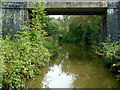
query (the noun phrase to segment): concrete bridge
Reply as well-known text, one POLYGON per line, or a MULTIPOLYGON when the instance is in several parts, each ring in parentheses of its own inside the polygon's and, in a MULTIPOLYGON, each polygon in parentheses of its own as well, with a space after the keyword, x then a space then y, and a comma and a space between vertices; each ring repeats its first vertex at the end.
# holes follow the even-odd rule
MULTIPOLYGON (((101 15, 101 33, 102 37, 101 39, 103 42, 108 35, 110 36, 112 41, 118 41, 119 37, 120 27, 120 0, 45 0, 46 6, 47 6, 46 10, 48 15, 101 15)), ((4 25, 3 24, 2 29, 5 28, 8 30, 2 30, 3 35, 7 34, 8 33, 10 29, 12 29, 14 30, 10 33, 14 34, 17 30, 19 30, 21 20, 19 19, 21 18, 25 20, 28 20, 29 18, 30 10, 35 7, 34 6, 33 2, 37 2, 40 0, 4 0, 4 3, 2 5, 2 10, 0 10, 0 14, 2 14, 8 20, 4 20, 2 21, 4 25)))
MULTIPOLYGON (((104 41, 105 39, 105 37, 109 36, 111 39, 111 41, 118 41, 120 32, 120 0, 45 0, 46 6, 47 6, 46 10, 48 15, 100 15, 101 17, 101 41, 104 41)), ((9 32, 10 32, 10 29, 14 29, 13 30, 11 33, 12 34, 16 33, 17 30, 19 30, 20 24, 22 22, 20 18, 21 18, 24 20, 29 20, 30 12, 34 7, 33 2, 37 2, 40 0, 4 0, 3 4, 0 4, 0 17, 4 16, 7 19, 3 20, 0 20, 1 24, 2 22, 3 24, 4 25, 0 26, 0 38, 1 36, 1 35, 5 35, 9 32), (6 27, 6 31, 5 29, 6 27)), ((1 79, 2 75, 2 73, 0 77, 1 79)), ((0 78, 0 82, 1 84, 1 80, 0 78)), ((0 72, 1 74, 1 70, 0 72)))

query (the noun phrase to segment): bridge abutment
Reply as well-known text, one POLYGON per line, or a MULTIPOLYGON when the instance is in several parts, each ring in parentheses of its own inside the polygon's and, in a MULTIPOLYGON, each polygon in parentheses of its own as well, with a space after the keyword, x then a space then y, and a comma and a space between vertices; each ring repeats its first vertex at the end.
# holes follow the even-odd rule
POLYGON ((119 40, 119 36, 120 30, 119 31, 120 27, 120 8, 119 4, 120 2, 108 2, 107 16, 107 37, 109 37, 111 41, 111 42, 115 42, 119 40))
MULTIPOLYGON (((4 3, 3 10, 2 11, 4 18, 2 22, 3 24, 2 28, 2 32, 3 36, 7 35, 8 33, 12 35, 14 35, 19 29, 20 31, 21 23, 22 25, 22 20, 27 20, 28 13, 26 5, 27 5, 26 2, 6 2, 8 3, 4 3)), ((13 39, 13 36, 12 37, 13 39)))

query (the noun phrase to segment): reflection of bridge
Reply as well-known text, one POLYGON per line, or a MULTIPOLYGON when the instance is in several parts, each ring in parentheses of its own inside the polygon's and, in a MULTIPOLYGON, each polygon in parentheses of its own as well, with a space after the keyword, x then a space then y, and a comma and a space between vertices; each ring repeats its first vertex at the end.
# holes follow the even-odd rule
MULTIPOLYGON (((101 25, 101 29, 102 41, 104 41, 106 36, 109 34, 111 36, 111 40, 116 41, 120 38, 119 37, 118 35, 120 31, 120 0, 45 0, 47 8, 46 9, 48 14, 50 15, 54 15, 58 14, 58 15, 62 14, 67 15, 65 14, 74 15, 100 15, 102 16, 101 21, 102 21, 101 25)), ((3 23, 4 23, 3 28, 7 28, 7 32, 5 31, 3 31, 3 34, 5 34, 10 31, 8 30, 11 28, 13 29, 12 33, 15 33, 19 28, 21 19, 20 21, 20 17, 21 18, 26 20, 29 19, 29 14, 31 9, 34 7, 33 2, 37 2, 40 0, 4 0, 3 9, 1 12, 2 12, 3 16, 4 16, 9 20, 4 20, 3 23)))

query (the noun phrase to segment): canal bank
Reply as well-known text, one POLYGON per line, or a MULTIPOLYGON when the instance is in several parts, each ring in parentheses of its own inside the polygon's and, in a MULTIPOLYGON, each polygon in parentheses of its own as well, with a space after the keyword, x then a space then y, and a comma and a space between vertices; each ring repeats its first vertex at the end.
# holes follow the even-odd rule
POLYGON ((37 75, 32 79, 27 81, 26 84, 26 88, 118 88, 119 86, 118 82, 115 80, 114 76, 104 65, 100 57, 95 54, 93 49, 91 49, 91 47, 86 46, 82 46, 74 44, 62 44, 59 48, 59 53, 52 59, 51 63, 44 68, 40 69, 40 71, 39 75, 37 75))

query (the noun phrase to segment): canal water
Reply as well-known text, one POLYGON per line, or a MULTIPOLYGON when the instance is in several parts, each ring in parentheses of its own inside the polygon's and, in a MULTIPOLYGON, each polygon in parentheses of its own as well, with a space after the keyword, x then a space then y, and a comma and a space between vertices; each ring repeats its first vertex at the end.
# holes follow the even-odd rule
POLYGON ((49 65, 46 65, 46 67, 41 69, 39 75, 37 75, 32 79, 28 80, 26 83, 26 88, 118 88, 119 86, 117 82, 115 80, 114 76, 109 70, 109 69, 104 66, 101 58, 94 53, 94 50, 87 46, 81 46, 77 44, 72 44, 68 43, 70 44, 64 44, 60 45, 58 55, 52 58, 52 60, 49 65))

